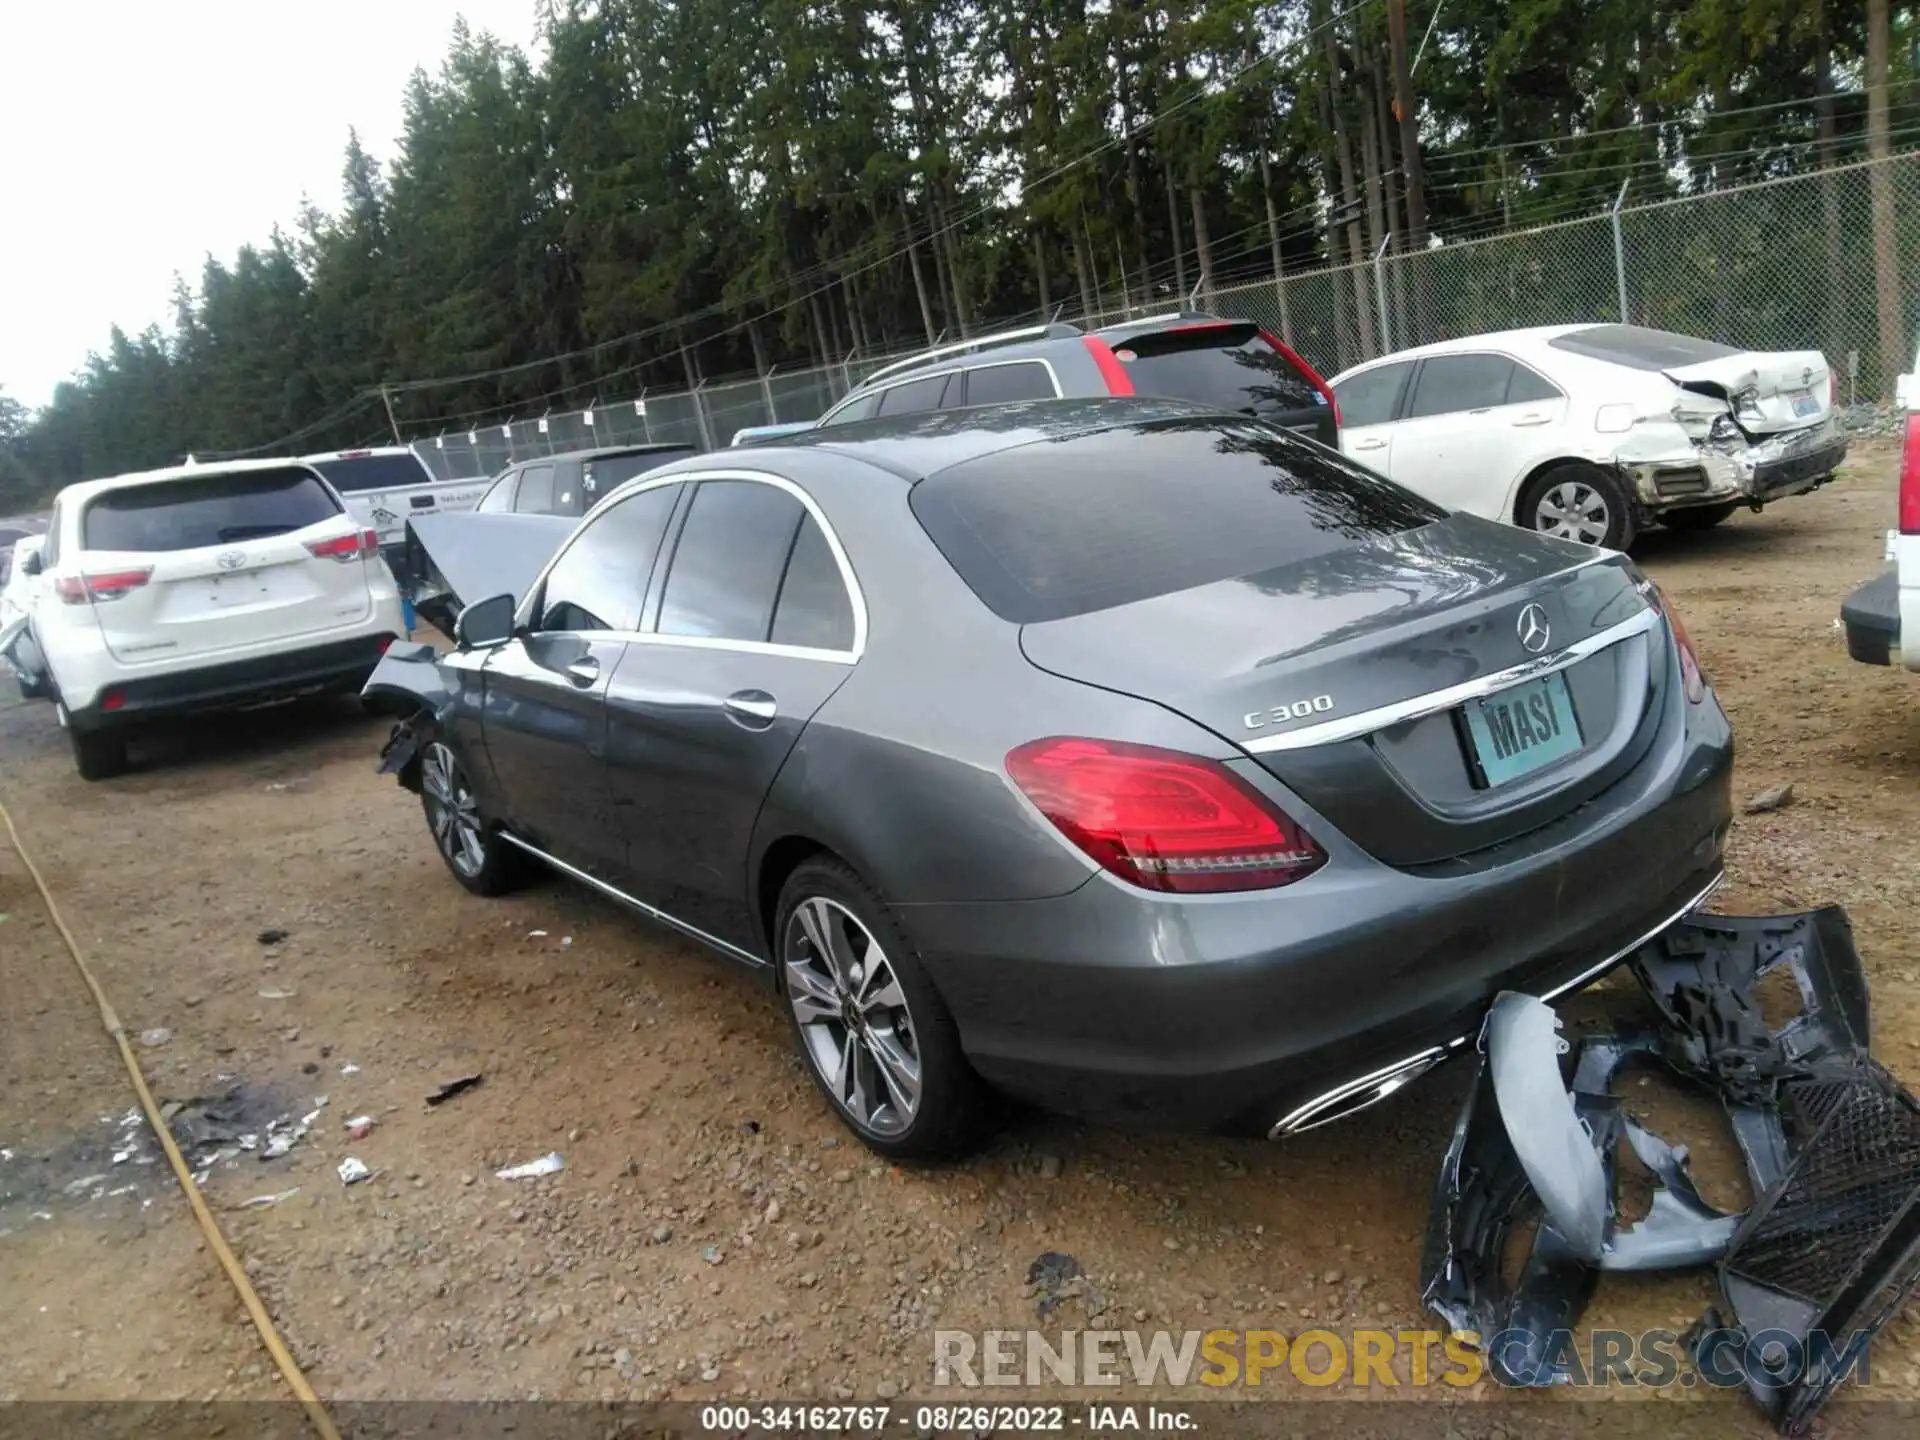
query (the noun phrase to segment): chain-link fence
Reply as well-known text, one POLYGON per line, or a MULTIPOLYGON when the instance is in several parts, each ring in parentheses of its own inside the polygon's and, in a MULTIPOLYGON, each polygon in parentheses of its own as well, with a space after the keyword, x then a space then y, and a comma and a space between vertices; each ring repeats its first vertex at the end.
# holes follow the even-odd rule
MULTIPOLYGON (((1213 291, 1206 304, 1216 313, 1255 320, 1285 339, 1327 377, 1379 355, 1421 343, 1527 326, 1619 320, 1703 336, 1755 350, 1822 349, 1842 381, 1843 399, 1879 400, 1890 393, 1894 374, 1911 362, 1920 307, 1920 154, 1908 154, 1586 217, 1213 291), (1892 296, 1882 298, 1877 271, 1881 258, 1891 259, 1892 296), (1876 219, 1875 186, 1887 201, 1876 219)), ((412 445, 438 474, 449 477, 494 474, 514 459, 596 446, 665 440, 721 448, 741 427, 815 419, 866 375, 909 351, 702 385, 691 391, 643 396, 599 408, 415 440, 412 445)), ((1102 307, 1080 323, 1105 325, 1142 312, 1102 296, 1102 307)))

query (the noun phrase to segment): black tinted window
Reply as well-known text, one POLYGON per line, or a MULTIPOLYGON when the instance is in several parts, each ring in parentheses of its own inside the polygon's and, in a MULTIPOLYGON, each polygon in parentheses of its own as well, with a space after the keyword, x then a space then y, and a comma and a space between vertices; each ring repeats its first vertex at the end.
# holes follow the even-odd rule
POLYGON ((667 485, 628 498, 589 522, 551 570, 546 582, 539 629, 548 631, 637 630, 639 614, 651 572, 679 487, 667 485))
POLYGON ((530 465, 522 471, 514 507, 518 513, 552 514, 554 508, 554 467, 550 465, 530 465))
POLYGON ((1265 339, 1253 324, 1226 324, 1174 329, 1115 342, 1114 353, 1128 372, 1137 394, 1188 399, 1230 410, 1266 415, 1270 411, 1292 411, 1325 403, 1310 378, 1265 339))
POLYGON ((1412 369, 1411 361, 1379 367, 1347 378, 1334 387, 1343 427, 1350 428, 1386 423, 1394 419, 1405 383, 1412 369))
POLYGON ((661 634, 753 641, 767 641, 776 595, 804 508, 792 495, 765 483, 727 480, 703 482, 696 493, 668 573, 658 625, 661 634))
POLYGON ((850 400, 845 406, 824 420, 825 424, 847 423, 872 418, 876 412, 883 392, 875 391, 850 400))
POLYGON ((831 650, 850 650, 854 640, 854 617, 849 592, 822 530, 809 515, 804 517, 793 547, 779 591, 771 634, 774 643, 831 650))
POLYGON ((108 491, 87 504, 82 523, 83 549, 114 551, 173 551, 234 543, 292 532, 341 514, 338 503, 311 471, 301 467, 192 477, 108 491))
POLYGON ((433 478, 416 456, 410 452, 401 454, 353 456, 307 461, 338 490, 344 493, 415 486, 430 482, 433 478))
POLYGON ((675 446, 644 452, 600 457, 584 462, 589 505, 605 495, 622 482, 675 460, 698 453, 694 446, 675 446))
POLYGON ((1659 371, 1725 358, 1742 352, 1732 347, 1690 336, 1635 326, 1609 325, 1576 330, 1548 341, 1552 348, 1645 371, 1659 371))
POLYGON ((979 367, 967 372, 965 401, 967 405, 1008 403, 1055 397, 1056 392, 1053 381, 1046 367, 1038 362, 1022 362, 979 367))
POLYGON ((1507 403, 1525 403, 1550 400, 1562 398, 1562 392, 1537 372, 1522 364, 1514 363, 1506 397, 1507 403))
POLYGON ((1033 623, 1093 611, 1235 577, 1261 574, 1429 523, 1446 513, 1390 482, 1317 447, 1264 426, 1202 419, 1149 423, 1068 439, 1023 445, 953 466, 912 488, 910 504, 931 539, 985 604, 1010 622, 1033 623))
POLYGON ((512 511, 518 477, 516 472, 509 472, 497 480, 485 493, 476 508, 483 513, 502 513, 512 511))
POLYGON ((939 408, 948 385, 956 378, 954 374, 943 374, 904 382, 882 391, 877 413, 883 417, 926 411, 939 408))
POLYGON ((1491 355, 1459 355, 1430 358, 1422 362, 1415 379, 1413 395, 1407 411, 1408 419, 1453 414, 1504 404, 1513 363, 1504 357, 1491 355))

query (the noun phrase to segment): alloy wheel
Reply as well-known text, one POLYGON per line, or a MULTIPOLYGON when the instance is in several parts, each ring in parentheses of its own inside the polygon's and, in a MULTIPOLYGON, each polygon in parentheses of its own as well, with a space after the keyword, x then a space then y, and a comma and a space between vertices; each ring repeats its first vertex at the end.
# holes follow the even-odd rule
POLYGON ((1535 528, 1542 533, 1595 546, 1603 543, 1610 527, 1611 517, 1606 498, 1592 486, 1578 480, 1565 480, 1551 487, 1540 498, 1535 507, 1535 528))
POLYGON ((809 1059, 830 1092, 857 1127, 881 1138, 899 1136, 911 1126, 920 1104, 922 1080, 921 1056, 907 999, 893 965, 878 941, 851 911, 831 899, 815 895, 799 903, 790 918, 782 955, 785 986, 809 1059))
POLYGON ((421 781, 429 823, 435 842, 450 865, 463 877, 475 877, 486 862, 485 840, 476 801, 460 763, 444 742, 433 742, 422 759, 421 781))

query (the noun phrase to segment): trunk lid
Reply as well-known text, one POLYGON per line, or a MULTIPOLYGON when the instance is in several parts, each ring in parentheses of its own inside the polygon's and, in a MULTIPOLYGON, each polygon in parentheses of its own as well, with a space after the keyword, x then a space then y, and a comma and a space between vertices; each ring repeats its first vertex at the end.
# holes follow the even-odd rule
POLYGON ((161 664, 300 638, 366 620, 373 606, 367 566, 382 563, 361 544, 361 529, 309 469, 292 467, 199 475, 105 492, 90 502, 82 517, 82 581, 109 652, 126 665, 161 664), (313 545, 328 545, 332 553, 317 557, 313 545))
POLYGON ((1455 515, 1442 522, 1318 554, 1295 564, 1022 628, 1022 647, 1032 663, 1055 674, 1165 704, 1239 746, 1357 844, 1391 865, 1438 865, 1537 828, 1578 806, 1637 762, 1649 743, 1665 676, 1660 625, 1623 557, 1529 536, 1475 517, 1455 515), (1510 779, 1466 714, 1486 690, 1494 702, 1548 673, 1560 677, 1577 731, 1566 752, 1510 779))
POLYGON ((1818 424, 1826 419, 1831 408, 1831 378, 1828 364, 1821 351, 1746 352, 1665 369, 1665 376, 1683 389, 1725 401, 1733 408, 1735 421, 1750 434, 1772 434, 1818 424))

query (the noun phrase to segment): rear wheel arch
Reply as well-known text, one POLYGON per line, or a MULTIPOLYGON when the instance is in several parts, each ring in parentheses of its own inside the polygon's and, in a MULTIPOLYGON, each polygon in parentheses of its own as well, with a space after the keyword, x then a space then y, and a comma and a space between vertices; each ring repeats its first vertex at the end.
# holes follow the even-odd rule
POLYGON ((778 958, 777 914, 781 893, 788 879, 802 864, 818 856, 846 864, 845 859, 823 843, 805 835, 791 834, 777 839, 767 846, 760 859, 753 891, 754 918, 763 939, 767 955, 777 976, 778 958))
POLYGON ((1575 482, 1593 492, 1605 503, 1609 521, 1607 536, 1598 543, 1623 552, 1633 544, 1641 526, 1642 513, 1638 497, 1617 466, 1582 457, 1565 456, 1537 465, 1518 486, 1510 512, 1511 522, 1521 529, 1534 530, 1531 512, 1536 498, 1562 482, 1575 482))
POLYGON ((1507 498, 1504 517, 1511 523, 1522 526, 1521 506, 1535 482, 1554 470, 1571 466, 1592 465, 1596 463, 1589 457, 1567 454, 1561 454, 1533 465, 1514 483, 1507 498))

